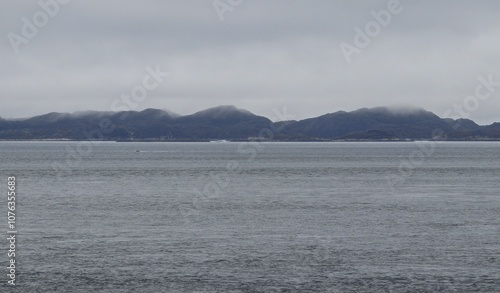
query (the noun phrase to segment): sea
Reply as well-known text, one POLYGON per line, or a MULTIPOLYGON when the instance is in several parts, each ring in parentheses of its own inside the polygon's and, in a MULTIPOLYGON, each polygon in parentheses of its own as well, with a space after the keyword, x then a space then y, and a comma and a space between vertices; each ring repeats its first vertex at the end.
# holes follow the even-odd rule
POLYGON ((2 195, 0 209, 4 238, 0 243, 0 292, 332 292, 500 292, 500 143, 492 142, 164 142, 80 142, 60 141, 4 142, 0 143, 0 170, 2 195), (9 175, 16 177, 16 285, 8 284, 9 248, 7 218, 7 192, 9 175))

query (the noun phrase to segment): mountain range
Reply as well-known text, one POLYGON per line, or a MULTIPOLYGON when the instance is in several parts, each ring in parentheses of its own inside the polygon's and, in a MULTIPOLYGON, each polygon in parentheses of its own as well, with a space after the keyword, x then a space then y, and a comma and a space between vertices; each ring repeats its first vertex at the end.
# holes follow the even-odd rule
POLYGON ((88 140, 90 139, 126 141, 142 140, 163 141, 247 140, 252 139, 288 141, 369 140, 500 140, 500 122, 482 127, 469 119, 443 119, 431 112, 418 108, 391 108, 385 107, 365 108, 350 112, 340 111, 298 121, 289 121, 273 122, 267 118, 232 106, 221 106, 183 116, 169 111, 154 109, 140 111, 106 112, 92 111, 69 113, 50 113, 25 119, 0 119, 0 140, 27 140, 50 139, 88 140))

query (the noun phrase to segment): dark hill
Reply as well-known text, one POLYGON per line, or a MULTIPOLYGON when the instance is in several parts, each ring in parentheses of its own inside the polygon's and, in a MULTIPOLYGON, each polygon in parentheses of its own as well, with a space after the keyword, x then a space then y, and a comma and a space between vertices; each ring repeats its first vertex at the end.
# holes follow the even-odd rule
POLYGON ((85 133, 105 128, 113 130, 103 133, 103 140, 208 140, 215 139, 244 140, 250 137, 257 137, 264 128, 274 132, 274 140, 333 140, 340 139, 373 140, 424 139, 433 139, 433 133, 438 132, 444 134, 443 139, 456 140, 500 140, 500 122, 487 126, 480 126, 468 119, 442 119, 434 114, 423 109, 407 108, 365 108, 350 112, 341 111, 299 121, 289 121, 272 123, 269 119, 232 106, 220 106, 184 116, 172 112, 155 109, 147 109, 142 111, 106 112, 92 111, 69 113, 50 113, 26 119, 6 120, 0 118, 0 139, 63 139, 84 140, 89 138, 85 133))
POLYGON ((364 108, 353 112, 347 112, 341 111, 314 118, 303 120, 286 127, 285 133, 290 135, 295 134, 301 134, 309 136, 329 139, 350 138, 363 139, 361 138, 372 139, 372 138, 383 139, 395 138, 404 139, 408 138, 415 139, 430 139, 434 129, 441 129, 445 131, 451 131, 451 125, 431 112, 426 111, 422 109, 402 110, 394 110, 386 108, 378 108, 368 109, 364 108))
POLYGON ((260 130, 264 128, 269 128, 272 123, 269 119, 264 117, 255 115, 245 110, 238 109, 233 106, 221 106, 194 113, 194 114, 181 117, 175 120, 175 127, 177 136, 184 136, 185 138, 204 139, 246 139, 252 136, 258 136, 260 130))
POLYGON ((191 115, 183 116, 168 111, 153 109, 147 109, 139 112, 135 111, 113 112, 98 112, 94 111, 82 112, 77 112, 73 114, 63 113, 50 113, 22 120, 11 121, 5 120, 0 120, 0 139, 73 139, 78 140, 87 139, 85 133, 99 129, 104 125, 112 126, 113 131, 109 133, 104 133, 104 138, 110 140, 147 139, 199 140, 218 139, 246 139, 251 136, 258 136, 260 130, 264 128, 270 128, 272 123, 269 119, 255 115, 245 110, 238 109, 233 106, 221 106, 198 112, 191 115))

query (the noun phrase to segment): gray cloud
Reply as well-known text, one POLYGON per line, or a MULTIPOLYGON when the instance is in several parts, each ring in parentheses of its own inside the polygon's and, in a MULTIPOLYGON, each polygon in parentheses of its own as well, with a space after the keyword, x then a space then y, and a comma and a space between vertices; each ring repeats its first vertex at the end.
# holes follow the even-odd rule
MULTIPOLYGON (((442 115, 455 104, 462 104, 467 97, 474 94, 480 76, 494 75, 494 80, 500 81, 498 50, 500 46, 500 2, 455 0, 435 1, 417 1, 401 0, 402 13, 392 15, 391 22, 358 54, 354 54, 350 64, 346 61, 340 47, 341 42, 353 43, 355 26, 361 28, 374 19, 370 12, 385 9, 390 1, 314 1, 280 0, 268 1, 246 0, 225 15, 221 22, 210 0, 188 1, 92 1, 74 0, 60 7, 60 11, 26 44, 20 45, 18 54, 14 52, 7 36, 10 32, 20 35, 24 17, 30 19, 41 8, 36 2, 10 1, 3 5, 0 17, 0 72, 1 100, 0 117, 25 117, 53 111, 70 112, 85 110, 109 110, 113 101, 140 84, 147 73, 145 67, 159 65, 171 75, 138 106, 138 110, 150 107, 168 109, 183 114, 222 104, 231 104, 271 118, 285 107, 297 120, 339 110, 353 110, 357 108, 401 104, 418 106, 442 115)), ((489 99, 479 101, 477 109, 469 113, 471 118, 481 123, 500 121, 500 91, 500 87, 489 99)))

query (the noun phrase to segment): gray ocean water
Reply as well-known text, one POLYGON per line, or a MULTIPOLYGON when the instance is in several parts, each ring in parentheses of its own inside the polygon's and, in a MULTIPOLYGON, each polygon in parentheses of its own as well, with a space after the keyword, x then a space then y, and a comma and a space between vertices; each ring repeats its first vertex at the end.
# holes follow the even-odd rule
MULTIPOLYGON (((7 240, 2 241, 0 292, 500 292, 500 143, 253 143, 142 143, 0 142, 2 190, 6 191, 8 174, 17 176, 18 284, 14 289, 7 285, 7 240)), ((6 192, 2 191, 1 214, 6 215, 6 192)), ((2 227, 7 231, 7 220, 4 215, 2 227)))

